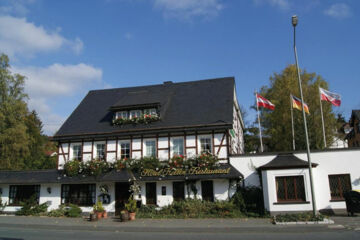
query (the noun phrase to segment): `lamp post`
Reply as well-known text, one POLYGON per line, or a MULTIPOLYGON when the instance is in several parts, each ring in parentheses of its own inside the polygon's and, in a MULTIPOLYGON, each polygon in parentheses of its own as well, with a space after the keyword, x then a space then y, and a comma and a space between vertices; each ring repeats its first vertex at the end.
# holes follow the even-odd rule
POLYGON ((304 102, 302 89, 300 73, 298 62, 297 52, 296 45, 296 27, 298 23, 298 18, 295 14, 293 17, 292 15, 292 23, 294 31, 294 49, 295 59, 297 71, 298 81, 302 106, 302 111, 304 126, 306 142, 307 152, 307 156, 309 167, 310 182, 312 201, 313 210, 313 214, 315 217, 317 210, 316 205, 316 201, 315 199, 313 182, 312 165, 311 161, 308 134, 307 124, 304 106, 304 102))

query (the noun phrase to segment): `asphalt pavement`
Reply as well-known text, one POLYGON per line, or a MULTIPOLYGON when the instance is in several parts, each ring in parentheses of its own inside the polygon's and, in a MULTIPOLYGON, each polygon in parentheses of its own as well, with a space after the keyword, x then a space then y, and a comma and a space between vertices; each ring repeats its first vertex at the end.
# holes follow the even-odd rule
POLYGON ((0 240, 31 239, 85 239, 89 240, 96 239, 144 239, 149 240, 154 239, 158 240, 165 239, 202 239, 210 240, 215 239, 219 240, 224 239, 332 239, 360 239, 360 217, 351 217, 343 216, 331 218, 336 222, 330 225, 275 225, 271 223, 270 219, 257 219, 253 218, 231 219, 138 219, 134 221, 126 222, 120 222, 119 219, 113 218, 104 219, 96 222, 90 222, 80 218, 72 219, 68 218, 31 217, 9 216, 0 216, 0 240))

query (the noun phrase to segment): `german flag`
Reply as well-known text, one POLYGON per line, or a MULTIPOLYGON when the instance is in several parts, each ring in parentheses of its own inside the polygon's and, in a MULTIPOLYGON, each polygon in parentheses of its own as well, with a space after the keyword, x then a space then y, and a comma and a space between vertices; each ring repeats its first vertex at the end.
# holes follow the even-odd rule
MULTIPOLYGON (((302 111, 302 103, 301 99, 298 98, 292 95, 291 94, 292 98, 292 107, 301 111, 302 111)), ((305 103, 304 102, 304 107, 305 113, 310 114, 308 105, 305 103)))

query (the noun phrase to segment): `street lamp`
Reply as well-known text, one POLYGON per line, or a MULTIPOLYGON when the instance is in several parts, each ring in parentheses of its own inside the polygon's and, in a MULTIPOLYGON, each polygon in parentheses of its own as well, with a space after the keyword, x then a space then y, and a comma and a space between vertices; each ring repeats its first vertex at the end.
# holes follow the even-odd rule
POLYGON ((302 105, 302 111, 304 126, 306 142, 307 152, 307 156, 309 167, 310 183, 312 199, 313 211, 313 215, 315 216, 317 211, 315 198, 314 191, 313 181, 312 166, 310 154, 309 140, 308 135, 307 123, 306 118, 304 106, 304 102, 302 89, 300 73, 298 62, 297 52, 296 47, 296 34, 295 36, 296 31, 296 27, 298 23, 298 18, 295 14, 293 17, 292 15, 292 23, 294 31, 294 49, 295 59, 297 71, 300 94, 302 105))

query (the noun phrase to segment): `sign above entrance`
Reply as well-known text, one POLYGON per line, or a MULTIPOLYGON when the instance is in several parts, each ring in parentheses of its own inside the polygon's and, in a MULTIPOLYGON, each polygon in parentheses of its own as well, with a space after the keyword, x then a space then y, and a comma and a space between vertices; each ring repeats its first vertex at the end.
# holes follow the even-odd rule
POLYGON ((202 169, 199 167, 191 167, 193 168, 185 169, 168 168, 156 170, 152 169, 143 169, 140 174, 143 177, 171 176, 192 175, 202 175, 223 174, 227 174, 230 172, 230 168, 222 169, 202 169))

